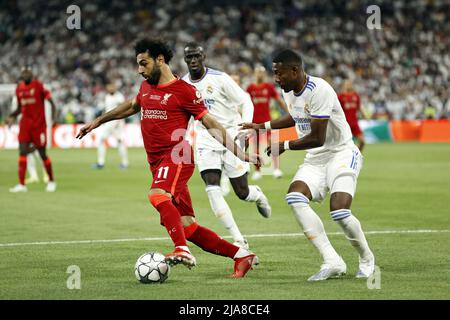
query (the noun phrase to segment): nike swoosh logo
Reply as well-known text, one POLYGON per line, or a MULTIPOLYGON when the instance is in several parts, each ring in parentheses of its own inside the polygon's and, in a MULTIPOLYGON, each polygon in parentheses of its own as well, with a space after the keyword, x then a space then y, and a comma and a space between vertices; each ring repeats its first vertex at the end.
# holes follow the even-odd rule
POLYGON ((164 181, 165 180, 158 180, 153 182, 155 183, 153 184, 157 184, 164 181))
POLYGON ((148 93, 144 94, 142 96, 144 97, 148 95, 148 93))

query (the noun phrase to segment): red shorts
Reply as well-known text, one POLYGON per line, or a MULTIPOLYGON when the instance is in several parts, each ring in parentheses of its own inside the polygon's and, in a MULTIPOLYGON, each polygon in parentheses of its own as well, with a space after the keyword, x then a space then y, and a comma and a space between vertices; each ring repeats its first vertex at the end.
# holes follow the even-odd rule
POLYGON ((173 196, 173 202, 182 216, 194 216, 194 212, 190 195, 187 184, 195 169, 195 164, 187 164, 181 163, 177 164, 173 163, 169 153, 169 156, 163 158, 158 162, 150 166, 150 169, 152 173, 153 179, 151 187, 153 189, 162 189, 169 193, 173 196))
POLYGON ((20 126, 19 131, 18 139, 19 143, 33 143, 36 148, 42 148, 46 146, 46 127, 39 127, 31 128, 27 126, 20 126))
POLYGON ((358 123, 351 123, 353 124, 349 124, 351 129, 352 135, 355 136, 360 136, 362 133, 362 131, 359 126, 358 123))

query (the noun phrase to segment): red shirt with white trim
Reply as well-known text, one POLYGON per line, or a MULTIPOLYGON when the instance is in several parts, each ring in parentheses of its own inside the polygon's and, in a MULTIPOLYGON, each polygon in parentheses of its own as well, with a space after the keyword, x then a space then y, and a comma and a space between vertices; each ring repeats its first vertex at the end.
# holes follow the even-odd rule
POLYGON ((136 99, 141 108, 141 129, 148 160, 150 164, 155 163, 168 154, 173 152, 178 153, 183 150, 193 150, 185 138, 189 121, 192 115, 197 120, 201 119, 208 111, 204 104, 201 94, 191 85, 179 79, 176 79, 168 83, 161 85, 150 85, 147 81, 143 81, 136 99))
POLYGON ((37 80, 32 80, 28 85, 23 81, 19 83, 16 89, 16 94, 17 100, 21 107, 21 112, 22 116, 19 124, 20 128, 39 128, 46 127, 45 112, 45 99, 50 99, 51 95, 49 91, 45 89, 42 83, 37 80))

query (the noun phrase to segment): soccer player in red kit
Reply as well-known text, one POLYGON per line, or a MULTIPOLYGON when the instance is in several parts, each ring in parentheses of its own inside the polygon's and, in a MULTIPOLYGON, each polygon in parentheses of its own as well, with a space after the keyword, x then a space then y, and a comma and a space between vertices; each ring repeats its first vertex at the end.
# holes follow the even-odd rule
POLYGON ((10 114, 6 121, 9 127, 13 123, 18 115, 22 114, 19 126, 19 134, 18 138, 19 144, 19 157, 18 166, 19 184, 9 190, 12 192, 26 192, 25 177, 27 165, 27 154, 31 152, 36 148, 40 155, 49 178, 46 188, 47 193, 56 191, 56 184, 54 180, 51 161, 46 152, 46 132, 47 126, 45 116, 45 109, 44 104, 45 100, 49 101, 52 107, 52 116, 54 120, 56 116, 56 108, 49 91, 45 89, 41 82, 33 78, 32 70, 28 67, 23 67, 21 74, 21 80, 16 89, 16 94, 18 106, 16 110, 10 114))
MULTIPOLYGON (((249 85, 246 90, 250 94, 254 107, 253 123, 264 123, 271 120, 270 109, 270 100, 274 99, 285 113, 289 113, 289 112, 283 100, 273 84, 265 81, 266 75, 266 70, 262 65, 255 68, 254 74, 256 82, 249 85)), ((272 156, 274 168, 273 175, 276 178, 280 178, 283 174, 279 167, 279 156, 272 156)), ((263 177, 260 170, 260 166, 256 166, 256 170, 251 178, 254 180, 258 180, 263 177)), ((258 155, 259 153, 260 140, 264 137, 259 135, 256 138, 256 148, 258 155)), ((267 138, 267 145, 270 145, 270 131, 268 131, 264 134, 267 138)))
MULTIPOLYGON (((145 148, 153 179, 148 196, 150 202, 160 214, 161 224, 165 227, 175 246, 175 251, 166 255, 166 261, 172 265, 181 263, 189 267, 196 266, 196 258, 191 254, 186 240, 191 241, 205 251, 234 259, 234 271, 231 277, 238 278, 243 277, 258 261, 258 257, 246 249, 240 248, 221 238, 214 232, 198 224, 195 218, 187 183, 194 171, 193 149, 185 139, 188 123, 192 116, 203 123, 213 136, 242 160, 249 161, 250 157, 239 148, 227 134, 224 128, 209 114, 200 94, 194 87, 174 76, 168 64, 173 56, 172 52, 164 41, 145 39, 136 43, 135 50, 138 67, 138 71, 146 80, 142 82, 139 92, 133 100, 125 102, 81 128, 76 138, 80 138, 102 124, 112 120, 122 119, 139 112, 141 116, 141 129, 145 148)), ((253 162, 259 162, 259 156, 251 156, 253 162)))
POLYGON ((342 90, 338 95, 338 99, 343 109, 346 119, 350 126, 352 134, 357 140, 359 150, 362 152, 365 142, 364 135, 358 124, 358 112, 361 112, 360 98, 357 92, 354 91, 351 80, 348 79, 343 81, 342 90))

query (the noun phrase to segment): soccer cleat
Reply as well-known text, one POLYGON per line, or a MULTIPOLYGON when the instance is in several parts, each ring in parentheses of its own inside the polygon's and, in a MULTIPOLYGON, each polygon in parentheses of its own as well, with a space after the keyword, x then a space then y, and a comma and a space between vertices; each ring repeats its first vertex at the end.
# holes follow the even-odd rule
POLYGON ((244 257, 235 259, 234 270, 233 274, 232 274, 228 277, 233 278, 241 278, 245 276, 247 272, 255 266, 259 264, 259 259, 255 254, 251 254, 244 257))
POLYGON ((254 181, 260 180, 262 177, 262 173, 259 171, 255 171, 253 174, 251 179, 254 181))
POLYGON ((239 247, 240 247, 240 248, 248 250, 249 249, 249 245, 247 240, 246 239, 242 239, 244 240, 236 241, 232 244, 239 247))
POLYGON ((27 184, 38 183, 39 181, 39 177, 37 176, 31 176, 25 180, 26 185, 27 184))
POLYGON ((372 254, 368 257, 364 259, 360 257, 359 258, 359 269, 356 275, 356 278, 364 278, 366 279, 370 277, 375 271, 375 259, 372 253, 370 253, 372 254))
POLYGON ((46 192, 55 192, 56 190, 56 183, 53 181, 49 181, 46 187, 46 192))
POLYGON ((259 186, 255 186, 261 194, 260 198, 256 201, 257 208, 260 214, 265 218, 269 218, 271 215, 271 207, 267 198, 262 191, 259 186))
POLYGON ((283 172, 279 169, 275 169, 273 172, 273 177, 277 179, 281 178, 283 176, 283 172))
POLYGON ((341 257, 340 260, 335 263, 325 263, 321 265, 320 271, 309 278, 308 281, 321 281, 326 280, 332 278, 336 278, 342 276, 346 274, 346 265, 344 261, 343 261, 341 257))
POLYGON ((177 265, 177 264, 181 263, 189 268, 189 269, 195 266, 196 266, 196 259, 190 252, 177 248, 173 251, 175 252, 170 253, 165 256, 165 261, 171 266, 177 265))
POLYGON ((128 169, 128 165, 124 164, 120 164, 119 167, 119 169, 124 170, 128 169))
POLYGON ((97 164, 93 164, 92 167, 93 169, 97 169, 99 170, 104 168, 104 165, 103 164, 95 163, 97 164))
POLYGON ((26 185, 18 184, 12 188, 9 189, 9 191, 13 193, 26 192, 28 191, 26 185))

